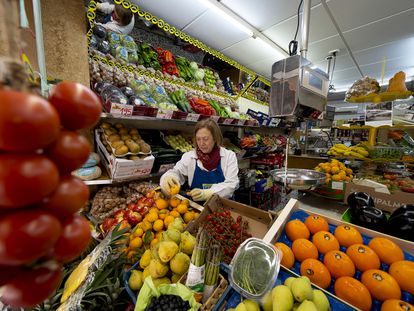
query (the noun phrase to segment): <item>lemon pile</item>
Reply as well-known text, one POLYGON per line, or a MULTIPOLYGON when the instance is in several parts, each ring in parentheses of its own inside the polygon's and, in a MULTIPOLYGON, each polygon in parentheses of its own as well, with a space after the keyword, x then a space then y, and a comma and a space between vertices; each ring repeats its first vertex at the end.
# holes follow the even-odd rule
POLYGON ((321 163, 314 169, 319 172, 324 172, 326 175, 326 184, 329 184, 330 181, 343 181, 348 182, 352 181, 353 177, 353 173, 352 169, 348 168, 342 163, 335 159, 333 159, 329 162, 321 163))

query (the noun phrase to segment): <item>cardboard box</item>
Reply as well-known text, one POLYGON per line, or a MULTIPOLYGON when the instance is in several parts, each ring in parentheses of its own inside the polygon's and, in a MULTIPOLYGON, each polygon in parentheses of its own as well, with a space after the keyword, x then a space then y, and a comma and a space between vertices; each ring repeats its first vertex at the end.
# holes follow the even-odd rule
POLYGON ((256 208, 230 200, 222 198, 214 194, 204 205, 204 209, 197 219, 189 224, 186 230, 195 233, 200 226, 206 221, 207 216, 222 207, 226 209, 230 210, 232 216, 235 220, 239 216, 241 216, 249 222, 249 228, 248 232, 254 237, 261 238, 265 236, 272 224, 274 216, 268 212, 260 210, 256 208))
POLYGON ((388 194, 381 192, 376 192, 375 188, 364 186, 359 185, 352 183, 347 183, 345 188, 344 201, 346 204, 348 195, 353 192, 364 192, 368 194, 374 199, 375 207, 380 209, 391 213, 402 205, 412 203, 414 202, 414 194, 409 193, 400 191, 396 191, 392 194, 388 194))
POLYGON ((100 134, 99 130, 95 130, 95 138, 97 145, 97 151, 100 157, 102 162, 106 169, 111 179, 121 181, 150 175, 155 160, 154 156, 150 155, 142 159, 134 161, 116 157, 108 152, 103 144, 100 139, 100 134))

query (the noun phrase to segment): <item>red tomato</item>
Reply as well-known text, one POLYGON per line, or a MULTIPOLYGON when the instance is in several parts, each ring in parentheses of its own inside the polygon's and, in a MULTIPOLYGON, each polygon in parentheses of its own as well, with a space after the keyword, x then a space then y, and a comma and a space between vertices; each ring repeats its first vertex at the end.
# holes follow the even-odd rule
POLYGON ((0 266, 0 286, 2 286, 8 283, 14 278, 17 276, 17 273, 21 272, 21 267, 17 266, 0 266))
POLYGON ((60 283, 62 276, 62 267, 60 265, 54 269, 50 269, 46 267, 40 267, 25 271, 23 273, 19 273, 13 280, 2 288, 2 295, 1 300, 5 303, 12 306, 17 307, 30 308, 42 302, 54 293, 60 283))
POLYGON ((53 106, 57 109, 62 123, 65 128, 72 130, 82 129, 90 127, 97 123, 100 117, 101 111, 101 104, 97 95, 87 87, 82 85, 83 84, 68 82, 61 82, 52 90, 49 100, 53 106))
POLYGON ((51 250, 58 240, 62 231, 62 227, 58 219, 46 211, 39 209, 32 209, 30 210, 20 210, 7 213, 0 218, 0 265, 19 265, 29 263, 45 255, 51 250))
POLYGON ((63 262, 68 262, 78 257, 85 249, 89 244, 91 240, 91 234, 89 224, 84 217, 77 215, 67 219, 63 224, 63 230, 62 234, 57 242, 55 246, 54 251, 53 257, 57 260, 63 262))
POLYGON ((45 157, 40 155, 16 154, 0 154, 0 207, 19 207, 39 202, 45 197, 54 191, 58 184, 59 180, 59 175, 57 167, 52 161, 45 157))
POLYGON ((61 179, 56 189, 52 195, 44 199, 40 206, 49 211, 55 215, 59 217, 69 217, 75 213, 86 203, 89 198, 89 188, 83 181, 76 177, 72 176, 65 176, 61 178, 61 179))
POLYGON ((47 153, 50 157, 57 165, 59 167, 59 171, 63 174, 68 173, 82 166, 87 160, 91 151, 90 145, 87 139, 81 135, 75 132, 67 131, 62 131, 59 136, 52 145, 48 148, 47 153))
POLYGON ((30 151, 42 148, 53 142, 57 137, 60 130, 60 123, 58 114, 56 110, 52 105, 42 98, 35 95, 7 90, 1 90, 0 95, 0 150, 11 151, 30 151))

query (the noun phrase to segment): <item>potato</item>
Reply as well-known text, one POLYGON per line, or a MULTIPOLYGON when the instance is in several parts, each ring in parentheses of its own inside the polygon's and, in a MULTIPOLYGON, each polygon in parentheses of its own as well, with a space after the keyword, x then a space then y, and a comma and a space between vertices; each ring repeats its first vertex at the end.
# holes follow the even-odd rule
POLYGON ((134 141, 142 139, 141 138, 141 136, 136 134, 135 134, 131 135, 131 136, 134 141))
POLYGON ((141 152, 146 153, 150 153, 151 151, 151 149, 149 145, 144 142, 145 143, 143 143, 139 145, 141 149, 141 152))
POLYGON ((136 143, 132 141, 132 142, 127 143, 127 145, 131 153, 136 153, 140 152, 141 149, 139 145, 136 143))
POLYGON ((119 130, 118 133, 120 135, 128 135, 128 130, 125 128, 123 128, 119 130))
POLYGON ((115 126, 115 128, 120 129, 125 128, 125 125, 120 123, 116 123, 115 126))
POLYGON ((114 154, 118 156, 120 156, 124 155, 128 153, 128 147, 124 145, 122 146, 121 146, 115 149, 115 150, 114 154))
POLYGON ((108 137, 108 141, 111 143, 121 140, 121 137, 120 136, 116 134, 113 134, 108 137))
POLYGON ((130 135, 139 135, 139 133, 137 129, 131 129, 129 132, 130 135))
POLYGON ((121 140, 117 141, 116 141, 111 144, 111 146, 115 149, 116 149, 124 145, 125 143, 121 140))
POLYGON ((131 137, 130 135, 122 135, 121 138, 124 142, 125 141, 132 138, 131 137))
POLYGON ((103 129, 107 129, 111 127, 112 126, 108 123, 105 122, 103 123, 99 126, 103 129))
POLYGON ((140 160, 140 157, 139 157, 135 155, 131 155, 129 158, 129 159, 134 161, 139 160, 140 160))

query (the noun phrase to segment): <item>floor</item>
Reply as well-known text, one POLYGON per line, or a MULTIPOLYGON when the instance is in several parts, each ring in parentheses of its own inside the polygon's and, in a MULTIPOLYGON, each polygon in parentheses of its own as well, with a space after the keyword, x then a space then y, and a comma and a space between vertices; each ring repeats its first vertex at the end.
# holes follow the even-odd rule
POLYGON ((323 198, 319 197, 306 193, 298 199, 300 203, 300 207, 305 210, 323 215, 328 217, 333 218, 340 220, 343 214, 346 210, 349 207, 342 202, 323 198))

